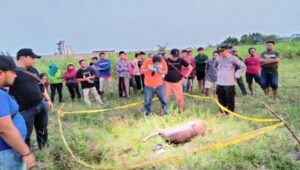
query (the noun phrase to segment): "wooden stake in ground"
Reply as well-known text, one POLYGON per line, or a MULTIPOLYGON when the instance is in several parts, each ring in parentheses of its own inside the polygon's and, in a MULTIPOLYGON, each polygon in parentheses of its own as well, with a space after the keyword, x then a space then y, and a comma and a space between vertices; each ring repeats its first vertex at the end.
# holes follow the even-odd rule
POLYGON ((264 103, 265 107, 277 118, 282 122, 284 122, 284 125, 289 131, 296 140, 300 146, 300 141, 295 134, 291 129, 282 118, 275 113, 268 105, 264 103))

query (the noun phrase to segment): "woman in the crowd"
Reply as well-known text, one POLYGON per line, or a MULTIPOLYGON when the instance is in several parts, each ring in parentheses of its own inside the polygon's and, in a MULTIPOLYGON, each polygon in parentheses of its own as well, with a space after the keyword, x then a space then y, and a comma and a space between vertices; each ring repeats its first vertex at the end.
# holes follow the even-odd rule
POLYGON ((76 77, 77 71, 73 64, 68 64, 67 68, 63 76, 64 81, 69 91, 71 98, 72 101, 76 100, 75 99, 75 97, 80 100, 81 96, 79 89, 79 85, 76 77))
POLYGON ((40 73, 39 77, 44 87, 48 92, 49 90, 48 91, 49 88, 49 81, 46 73, 40 73))
POLYGON ((63 102, 62 101, 62 89, 63 85, 62 72, 56 65, 52 63, 52 64, 49 65, 48 76, 50 83, 51 97, 51 101, 54 102, 55 94, 57 90, 59 98, 59 103, 63 102))

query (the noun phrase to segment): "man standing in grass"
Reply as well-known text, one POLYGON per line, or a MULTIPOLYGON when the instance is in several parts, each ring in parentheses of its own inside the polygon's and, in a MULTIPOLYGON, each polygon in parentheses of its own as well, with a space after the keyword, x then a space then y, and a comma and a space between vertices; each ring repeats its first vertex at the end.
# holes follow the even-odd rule
MULTIPOLYGON (((184 81, 183 86, 183 92, 185 93, 189 91, 192 87, 193 80, 195 73, 194 69, 195 67, 195 61, 193 57, 189 55, 188 56, 188 51, 186 50, 182 50, 181 55, 182 59, 183 59, 189 64, 193 67, 193 70, 186 80, 184 81)), ((182 75, 186 75, 186 74, 188 70, 188 68, 183 67, 182 70, 182 75)))
MULTIPOLYGON (((242 95, 245 95, 243 96, 247 95, 247 93, 245 85, 243 81, 242 75, 241 77, 236 80, 239 87, 242 93, 242 95)), ((232 48, 231 50, 231 54, 234 56, 235 56, 241 60, 243 63, 243 59, 237 54, 237 50, 236 48, 232 48)), ((236 68, 237 71, 238 67, 238 65, 236 68)))
POLYGON ((208 60, 208 56, 204 53, 204 48, 202 47, 197 48, 198 54, 195 58, 196 69, 196 73, 197 77, 199 90, 203 93, 204 93, 204 84, 205 74, 205 70, 206 64, 208 60))
POLYGON ((174 94, 179 108, 179 112, 183 112, 184 108, 184 100, 183 89, 182 87, 183 83, 188 77, 192 71, 193 67, 180 57, 180 53, 178 49, 172 49, 170 52, 171 56, 166 60, 168 68, 168 72, 165 76, 166 97, 166 98, 168 102, 169 97, 174 94), (182 75, 181 71, 183 66, 184 67, 188 68, 188 70, 185 75, 182 75))
POLYGON ((80 68, 77 72, 77 76, 76 74, 77 79, 81 84, 82 89, 83 93, 84 102, 90 107, 91 107, 91 103, 89 99, 89 93, 91 92, 94 96, 98 104, 103 104, 103 103, 95 87, 94 81, 95 77, 95 73, 93 69, 90 67, 88 65, 87 61, 83 59, 79 61, 80 67, 80 68))
POLYGON ((132 63, 134 67, 133 74, 134 74, 134 78, 136 85, 137 90, 142 90, 141 72, 140 68, 141 68, 142 64, 140 67, 139 65, 139 61, 141 60, 140 57, 141 56, 140 53, 136 53, 135 55, 135 59, 132 62, 132 63))
POLYGON ((161 103, 162 108, 161 111, 161 115, 165 113, 167 110, 167 102, 165 96, 165 88, 163 80, 163 76, 168 73, 168 69, 165 60, 163 60, 160 56, 156 55, 152 57, 154 58, 147 58, 143 64, 141 70, 143 74, 144 72, 145 78, 145 89, 144 104, 146 115, 146 116, 150 116, 151 114, 151 109, 152 99, 154 95, 155 93, 161 103))
POLYGON ((16 100, 19 105, 19 110, 24 118, 26 123, 27 131, 27 135, 25 140, 26 144, 30 147, 30 139, 34 126, 35 128, 37 141, 39 149, 41 149, 48 146, 48 112, 52 107, 53 105, 49 97, 48 93, 39 77, 39 73, 34 67, 37 58, 38 59, 42 57, 37 55, 31 49, 27 48, 22 48, 17 53, 17 63, 16 74, 17 76, 13 84, 10 88, 9 92, 16 100))
POLYGON ((0 170, 16 170, 31 169, 35 164, 35 159, 29 148, 24 141, 27 131, 26 125, 23 117, 19 111, 19 106, 14 98, 7 93, 7 88, 12 85, 16 77, 15 68, 16 70, 16 65, 11 57, 7 56, 0 55, 0 170))
POLYGON ((261 55, 261 61, 260 61, 262 69, 261 72, 261 86, 264 91, 265 95, 265 96, 269 96, 269 87, 271 87, 273 91, 273 98, 275 101, 278 97, 278 64, 281 58, 280 53, 274 51, 275 42, 273 41, 267 41, 266 44, 267 51, 263 52, 261 55))
POLYGON ((99 85, 100 87, 99 80, 99 70, 98 72, 97 67, 98 57, 94 56, 96 57, 92 57, 92 63, 91 61, 90 66, 94 71, 95 76, 94 83, 95 87, 99 95, 101 95, 100 93, 100 89, 99 85))
POLYGON ((100 83, 99 88, 100 94, 103 99, 104 93, 104 82, 106 81, 109 87, 109 92, 112 97, 113 95, 113 87, 111 75, 111 70, 110 72, 111 65, 110 60, 108 60, 105 53, 103 52, 102 51, 99 55, 100 59, 96 64, 96 69, 98 70, 99 82, 100 83))
POLYGON ((119 54, 119 59, 115 64, 115 69, 117 72, 119 79, 118 88, 119 86, 119 97, 123 97, 128 98, 129 96, 129 90, 130 72, 130 65, 131 67, 129 60, 128 62, 128 57, 126 53, 124 51, 120 51, 119 54))
MULTIPOLYGON (((141 67, 143 63, 145 60, 145 52, 141 51, 139 54, 138 66, 141 70, 141 67)), ((144 74, 141 74, 141 78, 143 89, 145 87, 144 80, 144 74)))
POLYGON ((218 51, 214 51, 213 54, 213 58, 207 62, 205 73, 205 95, 208 96, 209 96, 209 92, 211 88, 213 92, 213 95, 215 95, 216 83, 217 79, 216 70, 214 66, 214 64, 216 60, 219 56, 219 52, 218 51))
POLYGON ((253 85, 253 79, 256 80, 254 81, 260 85, 260 68, 261 70, 260 64, 260 60, 259 56, 256 55, 256 49, 252 47, 248 49, 249 56, 244 60, 245 65, 247 66, 246 73, 246 81, 248 84, 249 90, 252 96, 253 94, 253 88, 252 83, 253 85))
POLYGON ((240 78, 242 74, 244 74, 246 67, 244 63, 238 58, 230 53, 230 50, 232 47, 226 44, 223 44, 218 47, 218 49, 220 53, 220 57, 217 58, 215 62, 215 67, 217 70, 217 89, 218 101, 225 107, 232 111, 234 111, 235 105, 235 87, 236 79, 240 78), (236 71, 236 67, 238 68, 236 71))

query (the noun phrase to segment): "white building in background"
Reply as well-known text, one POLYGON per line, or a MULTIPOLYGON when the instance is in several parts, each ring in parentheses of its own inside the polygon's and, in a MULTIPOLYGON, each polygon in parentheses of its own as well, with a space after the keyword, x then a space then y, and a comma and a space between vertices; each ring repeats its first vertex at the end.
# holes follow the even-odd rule
POLYGON ((67 45, 64 40, 60 40, 56 45, 57 45, 58 55, 70 55, 75 54, 75 52, 70 45, 67 45))

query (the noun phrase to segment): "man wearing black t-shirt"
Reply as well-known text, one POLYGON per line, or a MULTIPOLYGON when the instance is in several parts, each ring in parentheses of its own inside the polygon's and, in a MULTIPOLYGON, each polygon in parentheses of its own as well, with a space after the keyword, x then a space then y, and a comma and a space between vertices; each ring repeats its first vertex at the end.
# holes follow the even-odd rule
POLYGON ((166 96, 166 100, 168 100, 170 96, 170 95, 174 94, 178 105, 179 107, 180 112, 183 112, 184 107, 183 90, 182 86, 185 79, 187 79, 191 72, 193 68, 190 64, 189 64, 183 59, 178 57, 180 53, 178 49, 172 49, 170 53, 171 53, 171 55, 166 61, 168 68, 168 72, 165 77, 166 96), (186 73, 186 75, 182 75, 181 73, 182 67, 185 67, 189 69, 186 73))
POLYGON ((86 61, 87 60, 79 60, 80 68, 77 72, 77 76, 76 74, 77 79, 81 84, 82 89, 83 91, 83 95, 84 101, 90 108, 91 104, 91 103, 89 99, 89 94, 90 92, 94 95, 96 100, 99 104, 103 104, 103 103, 96 89, 94 82, 95 77, 95 73, 93 69, 89 67, 86 61))
POLYGON ((30 48, 26 48, 24 49, 20 49, 17 54, 17 66, 16 73, 17 77, 14 82, 14 83, 10 88, 9 92, 16 100, 19 105, 19 110, 23 116, 26 123, 27 129, 27 135, 25 141, 28 146, 30 146, 30 138, 34 125, 36 132, 37 140, 39 148, 41 149, 47 145, 48 139, 48 133, 47 129, 48 123, 48 112, 52 107, 52 103, 47 92, 38 76, 39 74, 37 70, 33 67, 35 63, 35 58, 41 58, 41 56, 36 55, 30 48))

